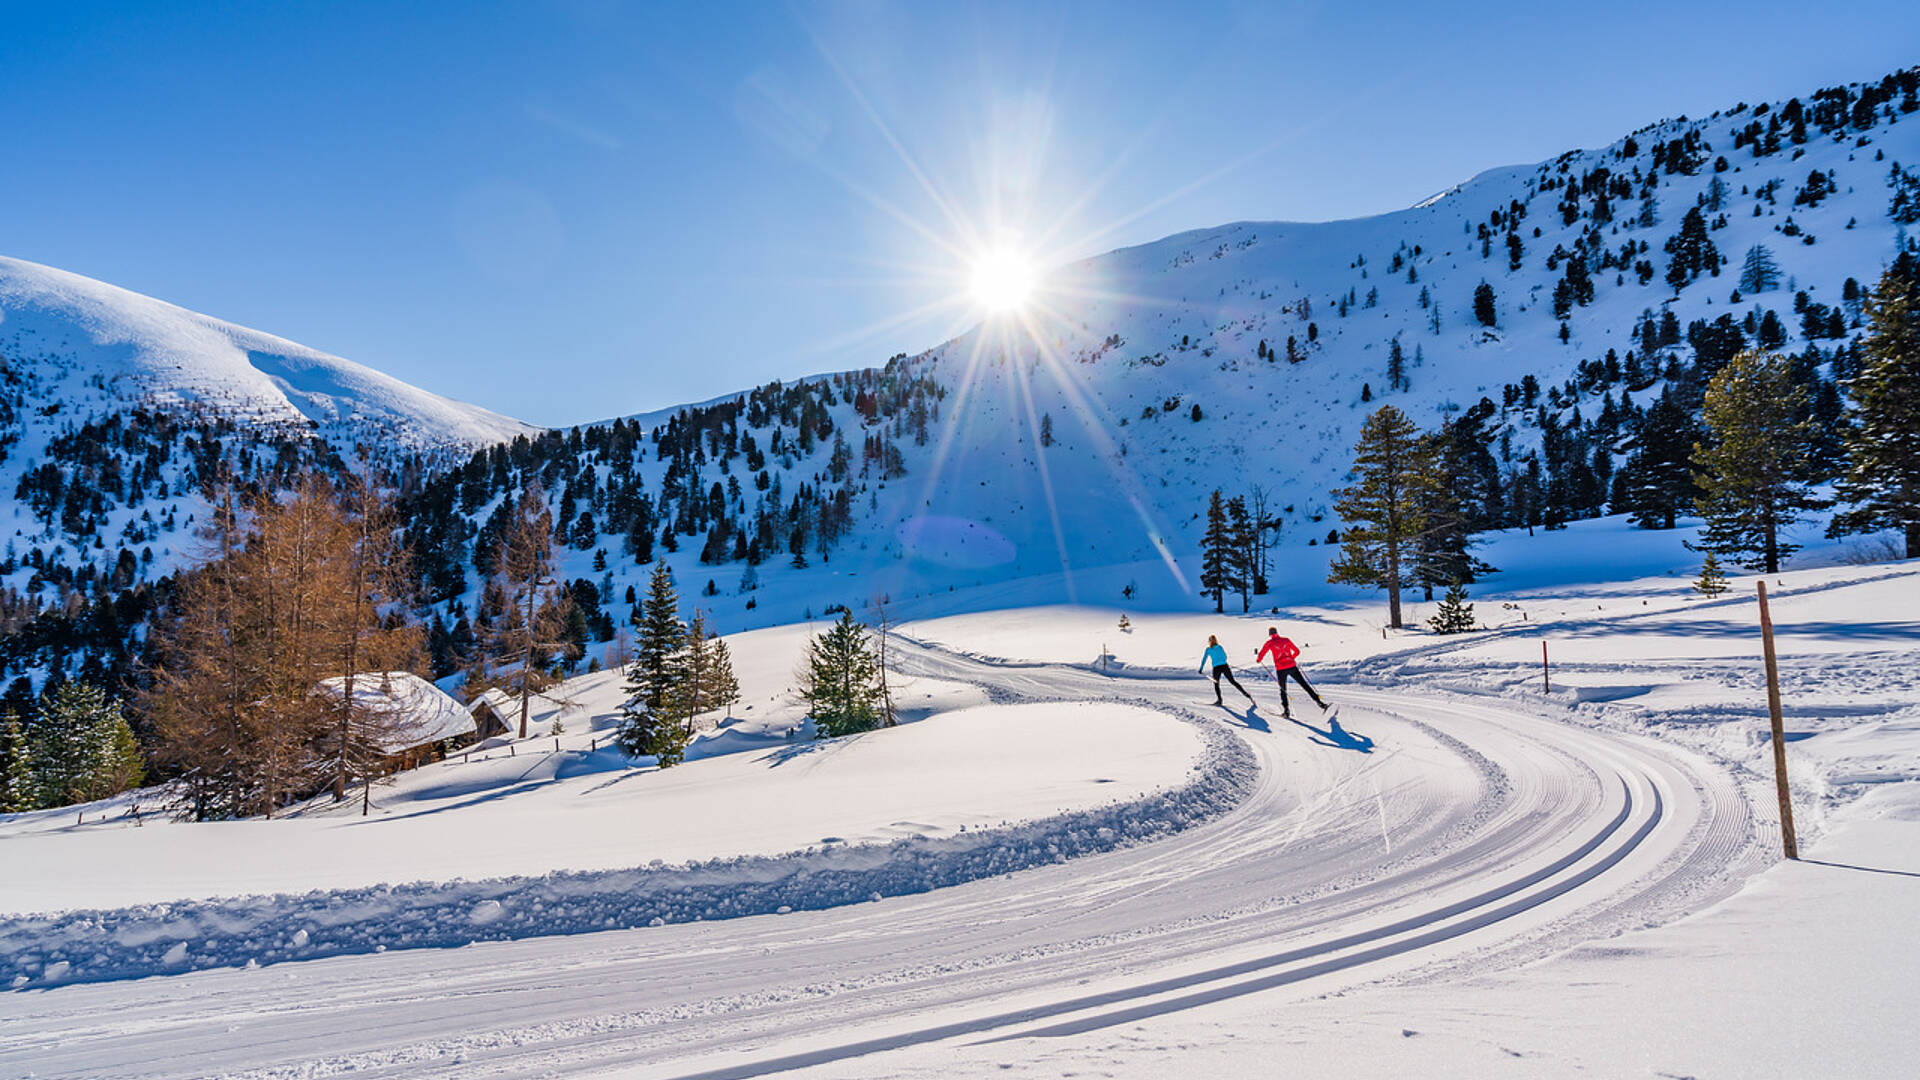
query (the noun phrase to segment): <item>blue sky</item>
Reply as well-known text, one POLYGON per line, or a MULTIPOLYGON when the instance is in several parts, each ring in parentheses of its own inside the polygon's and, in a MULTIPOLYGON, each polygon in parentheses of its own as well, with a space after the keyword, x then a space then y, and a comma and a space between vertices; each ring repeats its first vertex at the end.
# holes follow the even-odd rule
POLYGON ((1920 62, 1920 6, 1903 3, 1688 5, 1477 5, 1471 15, 1423 4, 649 4, 594 0, 441 3, 109 4, 7 4, 0 42, 0 253, 76 271, 367 363, 425 387, 546 425, 581 422, 724 394, 775 378, 874 363, 936 344, 964 323, 967 252, 982 242, 1027 244, 1063 260, 1236 219, 1335 219, 1397 209, 1485 169, 1608 142, 1654 119, 1798 94, 1920 62))

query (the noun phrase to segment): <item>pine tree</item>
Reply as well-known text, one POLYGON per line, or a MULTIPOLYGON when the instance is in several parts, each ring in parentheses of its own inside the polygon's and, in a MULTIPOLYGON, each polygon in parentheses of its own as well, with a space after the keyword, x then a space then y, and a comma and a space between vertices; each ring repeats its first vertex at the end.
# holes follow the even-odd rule
POLYGON ((1793 381, 1790 365, 1778 355, 1744 351, 1712 378, 1701 409, 1710 441, 1696 448, 1693 461, 1703 470, 1697 480, 1703 492, 1695 507, 1707 523, 1699 546, 1716 554, 1736 556, 1744 564, 1773 574, 1798 546, 1784 541, 1782 533, 1802 512, 1826 505, 1812 495, 1809 475, 1812 443, 1810 424, 1794 419, 1806 408, 1806 391, 1793 381))
POLYGON ((1430 437, 1436 469, 1432 483, 1422 487, 1418 512, 1424 524, 1413 544, 1412 579, 1423 587, 1424 599, 1431 600, 1435 586, 1470 583, 1496 569, 1471 554, 1474 531, 1491 525, 1488 504, 1498 483, 1497 467, 1485 445, 1481 422, 1494 411, 1490 401, 1461 414, 1430 437))
POLYGON ((1491 285, 1483 281, 1476 287, 1473 298, 1473 312, 1477 320, 1482 326, 1493 327, 1497 326, 1497 316, 1495 295, 1491 285))
POLYGON ((1391 339, 1386 370, 1389 390, 1404 390, 1410 387, 1406 374, 1406 361, 1398 335, 1391 339))
POLYGON ((621 709, 623 718, 616 741, 629 756, 656 755, 663 767, 677 763, 684 746, 682 725, 674 722, 670 708, 679 674, 676 659, 686 639, 686 628, 678 615, 678 603, 670 571, 664 562, 658 562, 651 576, 639 623, 635 656, 624 688, 630 697, 621 709))
POLYGON ((1412 546, 1426 526, 1422 514, 1438 472, 1434 441, 1422 436, 1412 421, 1396 408, 1384 405, 1366 420, 1355 453, 1351 486, 1334 491, 1335 507, 1347 525, 1341 534, 1342 554, 1330 567, 1329 582, 1381 587, 1388 592, 1390 624, 1397 629, 1403 626, 1399 593, 1410 577, 1412 546))
POLYGON ((714 638, 709 632, 704 613, 696 610, 688 621, 682 646, 671 662, 675 677, 668 698, 669 715, 680 723, 683 737, 688 740, 692 738, 696 716, 718 706, 712 697, 716 682, 714 638))
POLYGON ((16 713, 9 710, 0 714, 0 813, 18 813, 36 808, 34 782, 24 730, 16 713))
POLYGON ((1250 593, 1254 571, 1256 535, 1244 498, 1236 495, 1226 502, 1228 553, 1226 571, 1226 586, 1241 595, 1243 614, 1250 609, 1250 593))
POLYGON ((1215 489, 1210 496, 1206 519, 1206 530, 1202 540, 1200 583, 1203 593, 1210 593, 1215 603, 1215 613, 1223 612, 1223 594, 1231 587, 1232 537, 1229 530, 1225 504, 1219 489, 1215 489))
POLYGON ((1673 529, 1680 514, 1691 510, 1699 494, 1692 466, 1693 447, 1699 440, 1699 430, 1692 416, 1669 386, 1648 409, 1638 427, 1637 446, 1624 469, 1627 505, 1615 508, 1630 511, 1634 524, 1647 529, 1673 529))
POLYGON ((1476 628, 1473 605, 1467 602, 1467 592, 1464 584, 1456 583, 1448 588, 1437 609, 1435 615, 1428 620, 1430 626, 1437 634, 1449 634, 1470 631, 1476 628))
POLYGON ((79 681, 66 681, 47 693, 23 731, 33 784, 33 801, 40 807, 54 807, 96 800, 137 785, 145 774, 140 752, 120 705, 97 686, 79 681))
POLYGON ((712 655, 708 676, 706 695, 712 709, 728 709, 740 700, 740 688, 731 663, 730 650, 724 638, 716 635, 711 638, 712 655))
POLYGON ((1718 274, 1720 256, 1708 233, 1706 222, 1698 206, 1689 208, 1683 219, 1680 231, 1666 242, 1665 250, 1671 255, 1666 280, 1677 292, 1704 273, 1718 274))
POLYGON ((871 730, 881 725, 880 666, 868 640, 868 628, 854 620, 850 612, 843 612, 839 621, 823 633, 810 639, 802 672, 800 692, 815 723, 816 737, 828 738, 871 730))
POLYGON ((1716 556, 1712 551, 1708 551, 1703 561, 1700 575, 1693 584, 1693 589, 1711 599, 1727 592, 1730 588, 1716 556))
POLYGON ((1837 534, 1897 529, 1903 532, 1905 558, 1920 557, 1920 257, 1908 250, 1897 257, 1867 301, 1870 332, 1861 345, 1865 356, 1848 387, 1854 402, 1853 418, 1844 435, 1850 466, 1836 487, 1840 498, 1850 508, 1835 517, 1830 531, 1837 534))

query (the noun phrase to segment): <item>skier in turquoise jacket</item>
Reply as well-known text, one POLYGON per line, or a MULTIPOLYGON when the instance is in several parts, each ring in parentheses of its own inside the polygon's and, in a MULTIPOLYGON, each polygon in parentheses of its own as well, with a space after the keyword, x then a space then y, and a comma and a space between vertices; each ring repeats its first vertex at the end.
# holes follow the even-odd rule
POLYGON ((1209 635, 1207 648, 1203 655, 1201 669, 1201 674, 1207 674, 1210 666, 1216 696, 1215 705, 1223 705, 1220 686, 1220 682, 1223 677, 1237 690, 1246 697, 1250 705, 1254 703, 1252 695, 1241 686, 1234 677, 1224 649, 1219 643, 1216 635, 1209 635))

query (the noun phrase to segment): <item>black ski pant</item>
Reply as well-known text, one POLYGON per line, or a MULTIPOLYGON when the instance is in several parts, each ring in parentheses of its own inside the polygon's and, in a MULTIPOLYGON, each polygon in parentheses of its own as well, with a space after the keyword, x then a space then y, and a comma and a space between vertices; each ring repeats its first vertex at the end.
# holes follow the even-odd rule
POLYGON ((1251 702, 1254 698, 1236 680, 1229 665, 1223 664, 1212 667, 1212 676, 1213 684, 1216 694, 1216 704, 1222 703, 1220 681, 1224 677, 1231 685, 1251 702))
POLYGON ((1315 703, 1323 709, 1327 708, 1325 704, 1305 678, 1297 666, 1276 669, 1276 680, 1279 686, 1282 702, 1283 712, 1290 712, 1287 681, 1289 676, 1298 681, 1302 689, 1306 691, 1315 703))

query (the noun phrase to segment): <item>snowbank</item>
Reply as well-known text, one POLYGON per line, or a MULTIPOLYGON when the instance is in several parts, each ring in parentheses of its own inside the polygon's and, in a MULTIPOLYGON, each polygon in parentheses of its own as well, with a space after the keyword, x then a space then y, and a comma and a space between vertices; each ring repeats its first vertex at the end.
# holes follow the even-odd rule
POLYGON ((622 928, 825 907, 941 887, 1154 839, 1213 817, 1240 801, 1258 772, 1245 743, 1218 727, 1125 704, 1046 704, 975 708, 890 731, 691 763, 672 771, 630 770, 485 809, 359 824, 348 818, 117 830, 88 846, 77 837, 16 837, 8 852, 37 865, 35 890, 8 889, 8 909, 19 912, 25 895, 56 898, 218 894, 255 877, 219 869, 273 860, 260 879, 312 891, 218 899, 191 899, 0 918, 0 986, 94 980, 370 951, 622 928), (397 865, 481 872, 538 858, 560 865, 541 873, 395 884, 397 865), (451 853, 433 847, 463 832, 473 839, 451 853))

